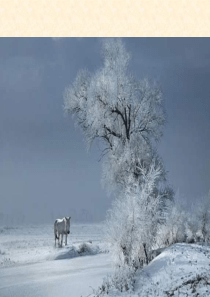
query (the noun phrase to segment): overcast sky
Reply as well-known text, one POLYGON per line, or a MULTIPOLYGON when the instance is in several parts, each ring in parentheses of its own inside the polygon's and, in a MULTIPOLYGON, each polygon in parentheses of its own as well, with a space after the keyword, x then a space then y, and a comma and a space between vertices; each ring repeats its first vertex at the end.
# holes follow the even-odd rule
MULTIPOLYGON (((82 67, 94 71, 100 66, 100 38, 0 38, 0 225, 3 220, 12 221, 12 215, 17 222, 24 214, 26 222, 51 222, 56 218, 71 214, 74 221, 83 220, 103 220, 113 197, 107 197, 106 191, 102 189, 100 181, 101 177, 101 165, 98 161, 100 156, 96 146, 88 154, 82 133, 75 129, 72 119, 63 115, 63 93, 65 88, 74 81, 77 73, 82 67)), ((165 162, 169 181, 176 192, 179 188, 180 198, 187 202, 194 201, 207 193, 210 188, 210 38, 127 38, 123 39, 127 49, 132 54, 131 69, 137 78, 146 77, 158 80, 163 90, 168 121, 165 129, 165 133, 159 146, 159 151, 165 162)))

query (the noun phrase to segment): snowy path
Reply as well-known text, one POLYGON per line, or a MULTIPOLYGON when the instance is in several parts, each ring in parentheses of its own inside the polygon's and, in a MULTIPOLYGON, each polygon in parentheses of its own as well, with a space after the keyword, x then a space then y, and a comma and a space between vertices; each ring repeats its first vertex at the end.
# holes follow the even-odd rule
POLYGON ((65 297, 87 297, 92 291, 91 287, 96 288, 102 283, 102 279, 106 276, 107 273, 111 273, 111 262, 109 254, 99 254, 101 255, 87 256, 77 258, 51 261, 15 267, 9 267, 0 270, 0 296, 3 297, 49 297, 65 297))

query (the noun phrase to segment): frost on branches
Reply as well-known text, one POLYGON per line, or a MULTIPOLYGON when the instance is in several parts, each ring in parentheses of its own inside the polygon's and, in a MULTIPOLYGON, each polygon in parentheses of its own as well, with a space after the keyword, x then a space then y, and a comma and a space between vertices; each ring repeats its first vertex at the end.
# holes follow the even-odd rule
POLYGON ((89 148, 94 140, 99 139, 102 145, 103 168, 102 179, 105 186, 111 191, 116 191, 118 198, 114 201, 113 206, 108 215, 107 222, 108 237, 113 246, 118 263, 139 266, 143 258, 154 243, 158 225, 162 221, 166 204, 165 200, 173 198, 173 191, 169 188, 163 186, 166 179, 166 174, 163 163, 156 151, 155 144, 160 140, 165 120, 165 115, 161 90, 158 85, 146 79, 140 80, 135 79, 129 71, 129 64, 130 56, 122 43, 121 39, 107 39, 103 42, 102 51, 102 65, 96 72, 92 74, 85 70, 79 72, 74 83, 65 90, 64 98, 65 102, 64 107, 65 111, 74 115, 76 123, 83 131, 89 148))
POLYGON ((143 177, 141 183, 135 180, 132 181, 126 192, 114 201, 112 209, 108 212, 107 221, 107 239, 113 244, 115 258, 115 262, 120 266, 124 263, 137 269, 150 261, 149 257, 149 253, 156 244, 156 237, 158 226, 163 218, 164 201, 164 197, 161 191, 158 192, 156 188, 158 181, 162 172, 161 167, 155 165, 155 161, 153 160, 148 169, 144 167, 140 167, 141 173, 143 177))
POLYGON ((169 246, 175 243, 180 243, 184 242, 191 243, 206 243, 210 241, 210 192, 202 198, 198 200, 195 204, 192 204, 191 208, 185 209, 183 205, 179 202, 175 200, 169 203, 166 216, 164 222, 161 226, 158 231, 157 242, 157 246, 160 247, 169 246))

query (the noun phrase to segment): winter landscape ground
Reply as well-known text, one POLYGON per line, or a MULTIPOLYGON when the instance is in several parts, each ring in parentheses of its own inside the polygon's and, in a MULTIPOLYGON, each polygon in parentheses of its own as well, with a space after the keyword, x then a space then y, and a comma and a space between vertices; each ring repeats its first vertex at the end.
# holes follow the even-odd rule
POLYGON ((54 234, 53 225, 20 226, 14 227, 0 227, 0 296, 73 296, 86 296, 92 292, 91 287, 96 288, 101 284, 103 278, 106 274, 111 272, 111 261, 103 241, 102 240, 102 224, 96 224, 92 225, 86 224, 71 225, 71 233, 69 237, 67 246, 59 247, 54 247, 54 234))
MULTIPOLYGON (((114 268, 112 264, 112 258, 109 248, 104 240, 102 224, 76 224, 71 226, 71 233, 68 239, 68 245, 61 248, 54 246, 53 225, 43 225, 8 227, 0 227, 0 297, 11 296, 33 296, 65 296, 78 297, 97 296, 98 288, 102 286, 104 279, 106 284, 107 275, 114 275, 114 268)), ((184 244, 175 244, 167 248, 148 265, 136 273, 134 287, 134 291, 120 292, 115 289, 109 290, 108 296, 210 296, 210 280, 209 276, 210 266, 210 247, 207 245, 191 244, 182 243, 184 244)), ((107 296, 106 292, 100 294, 107 296)))

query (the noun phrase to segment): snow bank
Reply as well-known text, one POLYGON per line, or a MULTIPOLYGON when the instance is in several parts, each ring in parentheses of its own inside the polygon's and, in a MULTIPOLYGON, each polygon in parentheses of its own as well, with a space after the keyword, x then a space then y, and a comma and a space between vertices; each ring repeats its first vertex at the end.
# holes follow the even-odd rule
POLYGON ((187 296, 210 296, 210 247, 206 246, 191 244, 186 244, 176 244, 166 249, 138 274, 135 291, 142 296, 180 296, 178 297, 187 296))
MULTIPOLYGON (((121 296, 122 297, 155 297, 157 296, 162 297, 177 296, 181 297, 188 296, 200 296, 205 297, 210 296, 210 246, 194 244, 186 244, 176 244, 163 250, 161 254, 154 259, 149 265, 144 267, 142 270, 138 271, 132 279, 134 282, 133 291, 122 292, 113 285, 114 278, 112 277, 104 279, 103 283, 98 290, 91 296, 96 297, 106 296, 113 297, 121 296)), ((118 284, 122 284, 122 279, 118 279, 118 284)), ((120 275, 120 271, 118 271, 118 276, 120 275)), ((123 282, 126 283, 127 279, 123 282)))
POLYGON ((85 242, 83 243, 78 245, 74 245, 70 247, 64 248, 56 255, 52 258, 51 259, 57 260, 66 259, 83 256, 101 254, 99 253, 104 253, 105 251, 102 246, 104 245, 102 243, 100 246, 95 244, 89 243, 85 243, 85 242))

